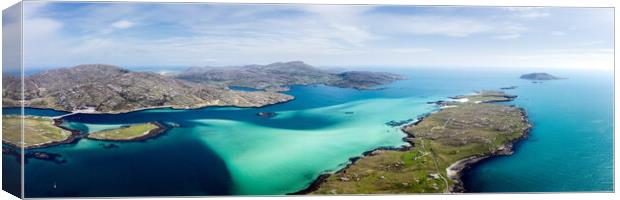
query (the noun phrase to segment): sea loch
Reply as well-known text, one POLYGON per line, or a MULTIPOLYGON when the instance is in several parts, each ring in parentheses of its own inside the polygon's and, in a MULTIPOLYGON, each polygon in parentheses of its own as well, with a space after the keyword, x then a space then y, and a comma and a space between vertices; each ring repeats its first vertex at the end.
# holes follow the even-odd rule
MULTIPOLYGON (((411 119, 437 109, 430 101, 443 100, 450 96, 472 93, 477 90, 514 86, 519 86, 506 92, 520 96, 515 101, 507 103, 524 108, 534 126, 528 138, 517 145, 512 156, 494 158, 477 164, 464 174, 466 190, 474 192, 613 191, 613 75, 605 72, 563 71, 555 73, 569 79, 533 83, 518 78, 520 74, 529 72, 504 70, 495 72, 440 70, 402 70, 383 68, 377 71, 390 71, 405 75, 408 79, 393 83, 380 90, 359 90, 338 88, 319 85, 294 87, 286 93, 297 97, 291 102, 259 108, 214 107, 188 110, 156 109, 120 114, 78 114, 64 118, 64 126, 84 132, 93 132, 142 122, 157 121, 173 127, 161 136, 140 142, 115 142, 118 148, 107 149, 102 147, 113 143, 83 139, 75 143, 33 150, 60 154, 68 162, 60 164, 30 158, 25 166, 25 197, 90 196, 225 195, 277 195, 291 193, 304 189, 321 174, 333 172, 345 166, 351 158, 378 147, 397 147, 407 144, 401 140, 404 135, 398 127, 386 126, 385 122, 411 119), (269 118, 257 117, 257 112, 276 112, 276 116, 269 118)), ((65 113, 46 110, 27 109, 26 113, 33 115, 61 115, 65 113)), ((13 157, 3 156, 3 162, 17 163, 13 157)), ((14 114, 18 110, 4 108, 2 114, 14 114)))

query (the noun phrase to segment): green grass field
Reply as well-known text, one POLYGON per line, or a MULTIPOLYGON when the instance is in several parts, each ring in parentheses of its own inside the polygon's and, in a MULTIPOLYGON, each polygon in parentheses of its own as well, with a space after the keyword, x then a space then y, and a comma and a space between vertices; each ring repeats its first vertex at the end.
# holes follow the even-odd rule
MULTIPOLYGON (((66 140, 71 136, 71 132, 54 126, 52 119, 41 117, 25 117, 24 122, 24 148, 33 147, 39 145, 66 140)), ((20 129, 21 125, 21 117, 17 116, 3 116, 2 127, 2 140, 16 146, 22 146, 21 143, 20 129)))
POLYGON ((408 151, 401 151, 381 150, 376 155, 364 157, 348 168, 344 171, 331 176, 312 194, 387 194, 410 193, 429 193, 445 191, 447 178, 437 177, 432 177, 431 174, 435 174, 439 171, 446 171, 440 169, 436 166, 432 156, 433 152, 426 148, 422 143, 428 144, 430 141, 418 140, 415 147, 408 151))
POLYGON ((135 139, 147 135, 151 131, 159 128, 160 127, 152 123, 145 123, 141 124, 136 124, 121 128, 101 131, 90 133, 87 137, 89 138, 103 140, 115 140, 119 141, 135 139))

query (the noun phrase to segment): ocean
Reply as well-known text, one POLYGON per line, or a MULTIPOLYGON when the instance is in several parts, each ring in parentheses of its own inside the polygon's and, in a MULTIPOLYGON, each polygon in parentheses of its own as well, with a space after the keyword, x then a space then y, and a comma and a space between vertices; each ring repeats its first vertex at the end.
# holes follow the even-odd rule
MULTIPOLYGON (((33 150, 60 154, 68 162, 59 164, 47 161, 30 159, 25 166, 25 197, 50 197, 69 196, 92 197, 129 196, 264 195, 281 195, 304 189, 321 174, 337 171, 347 164, 351 158, 378 147, 397 147, 407 144, 401 140, 404 135, 398 128, 385 125, 387 121, 412 119, 438 109, 435 105, 426 103, 481 90, 512 86, 519 86, 506 92, 520 96, 515 101, 506 103, 525 108, 534 127, 528 138, 516 144, 514 155, 488 159, 465 171, 464 182, 469 192, 566 192, 613 191, 613 73, 592 71, 547 71, 569 79, 533 83, 517 77, 530 71, 508 70, 486 71, 426 69, 404 70, 382 68, 376 71, 391 71, 405 75, 408 79, 392 83, 379 90, 359 90, 338 88, 320 85, 294 86, 287 93, 296 97, 294 101, 258 108, 213 107, 185 110, 163 108, 146 110, 122 114, 79 114, 66 117, 63 125, 87 133, 141 122, 158 121, 173 127, 160 136, 141 142, 106 142, 83 139, 73 144, 68 144, 33 150), (257 112, 277 112, 276 116, 267 119, 257 116, 257 112), (101 146, 112 143, 120 147, 106 149, 101 146)), ((57 111, 37 109, 26 109, 27 114, 50 116, 65 114, 57 111)), ((13 157, 3 156, 4 166, 14 167, 18 164, 13 157)), ((17 114, 19 109, 3 108, 3 114, 17 114)))

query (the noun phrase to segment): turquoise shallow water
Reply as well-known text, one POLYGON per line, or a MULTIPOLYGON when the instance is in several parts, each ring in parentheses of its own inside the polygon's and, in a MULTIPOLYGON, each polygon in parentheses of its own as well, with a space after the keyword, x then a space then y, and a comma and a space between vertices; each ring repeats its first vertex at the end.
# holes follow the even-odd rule
MULTIPOLYGON (((401 139, 404 135, 395 127, 386 126, 384 122, 414 118, 437 108, 426 102, 441 100, 449 96, 465 94, 481 89, 493 89, 514 85, 520 86, 510 92, 519 95, 516 101, 509 103, 526 108, 534 125, 530 138, 518 144, 514 156, 497 158, 479 164, 467 172, 466 185, 470 191, 484 192, 555 191, 611 191, 613 187, 613 78, 610 74, 574 72, 556 73, 571 79, 535 84, 517 78, 522 72, 514 71, 494 72, 418 70, 404 72, 410 79, 390 84, 384 90, 363 91, 322 86, 295 86, 289 93, 297 98, 292 102, 255 109, 220 107, 189 110, 155 109, 116 115, 98 115, 80 114, 65 118, 65 126, 87 132, 112 128, 128 124, 152 121, 181 125, 170 129, 162 136, 142 142, 114 143, 120 148, 104 149, 101 145, 110 143, 84 139, 74 144, 64 145, 37 150, 61 154, 68 162, 61 164, 31 159, 26 166, 26 197, 84 196, 227 195, 285 194, 305 189, 319 174, 338 170, 347 164, 351 158, 378 147, 397 147, 405 144, 401 139), (262 118, 255 115, 262 111, 275 111, 278 115, 272 118, 262 118)), ((61 115, 52 111, 28 109, 27 113, 34 115, 61 115)), ((3 156, 4 164, 18 163, 12 158, 3 156)), ((4 115, 16 110, 4 108, 4 115)))

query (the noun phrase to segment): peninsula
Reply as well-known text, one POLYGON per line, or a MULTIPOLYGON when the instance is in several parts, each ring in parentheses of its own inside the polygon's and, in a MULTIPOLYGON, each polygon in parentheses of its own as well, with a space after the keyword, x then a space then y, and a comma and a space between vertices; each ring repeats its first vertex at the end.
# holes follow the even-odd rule
POLYGON ((3 135, 2 140, 5 143, 17 148, 21 148, 30 149, 50 146, 62 143, 69 142, 73 139, 73 134, 71 131, 63 129, 55 125, 53 119, 45 117, 38 117, 26 116, 23 120, 24 125, 23 146, 22 143, 22 137, 20 129, 22 124, 21 120, 22 116, 2 116, 2 131, 3 135))
POLYGON ((463 188, 460 179, 460 171, 468 165, 489 157, 499 155, 511 155, 512 143, 526 136, 531 126, 528 121, 524 110, 513 106, 497 104, 492 102, 510 101, 517 97, 498 91, 481 91, 474 94, 454 97, 448 104, 442 103, 442 109, 412 124, 406 125, 402 129, 406 134, 405 140, 412 145, 395 150, 376 150, 366 153, 364 157, 355 160, 347 167, 333 174, 321 175, 314 184, 300 193, 325 194, 379 194, 414 193, 462 192, 463 188))

